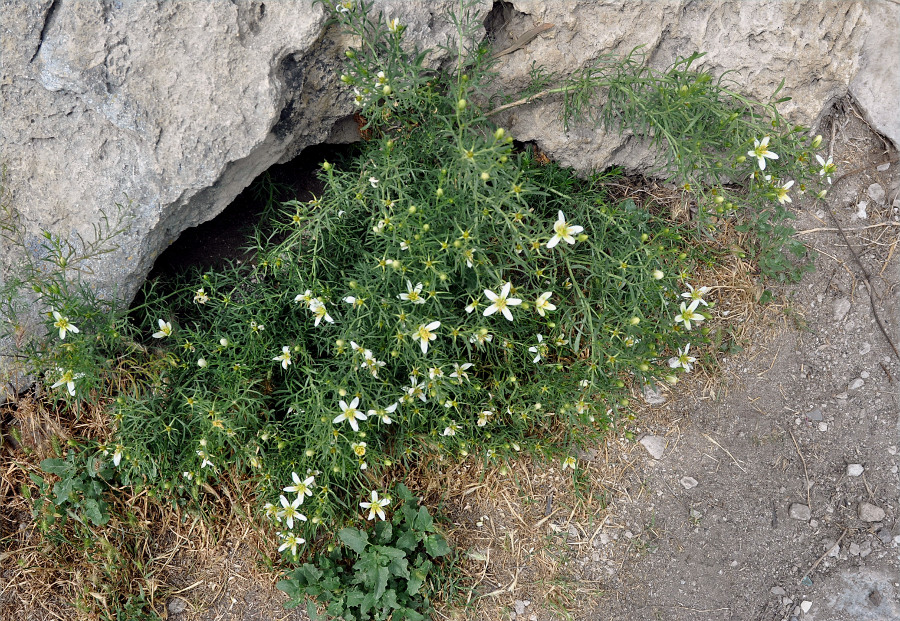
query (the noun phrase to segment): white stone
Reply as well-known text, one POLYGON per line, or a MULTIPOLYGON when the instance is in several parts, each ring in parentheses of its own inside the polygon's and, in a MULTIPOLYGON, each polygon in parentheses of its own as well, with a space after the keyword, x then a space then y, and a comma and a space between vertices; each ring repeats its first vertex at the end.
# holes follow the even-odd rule
POLYGON ((848 387, 848 390, 856 390, 862 387, 865 383, 862 378, 857 378, 852 380, 848 387))
POLYGON ((812 602, 808 600, 805 600, 801 602, 800 607, 802 612, 805 613, 809 612, 812 606, 812 602))
POLYGON ((859 504, 858 511, 858 516, 860 520, 867 522, 881 522, 885 517, 885 510, 868 502, 863 502, 859 504))
POLYGON ((789 516, 793 519, 800 521, 809 521, 811 517, 811 511, 808 505, 797 503, 792 503, 789 508, 789 516))
POLYGON ((840 298, 833 303, 833 316, 835 321, 839 322, 843 320, 851 308, 851 302, 848 298, 840 298))
POLYGON ((847 469, 847 475, 850 477, 857 477, 863 474, 865 468, 860 464, 848 464, 847 469))
POLYGON ((640 439, 640 443, 654 459, 660 460, 664 454, 666 446, 666 440, 664 437, 656 435, 647 435, 640 439))
POLYGON ((698 481, 692 477, 688 476, 683 476, 679 481, 680 483, 685 489, 690 490, 698 485, 698 481))

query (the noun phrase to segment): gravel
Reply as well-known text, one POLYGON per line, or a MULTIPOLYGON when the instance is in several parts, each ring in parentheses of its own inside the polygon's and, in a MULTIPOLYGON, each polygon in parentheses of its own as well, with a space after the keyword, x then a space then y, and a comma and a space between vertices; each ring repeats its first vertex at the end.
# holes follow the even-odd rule
POLYGON ((792 503, 789 508, 789 516, 793 519, 801 521, 809 521, 811 517, 811 511, 808 505, 797 503, 792 503))
POLYGON ((848 464, 847 469, 847 476, 852 477, 858 477, 862 475, 864 471, 864 467, 860 464, 848 464))
POLYGON ((881 522, 885 517, 885 512, 882 508, 867 502, 859 503, 858 512, 858 518, 866 522, 881 522))
POLYGON ((664 437, 655 435, 647 435, 640 439, 640 443, 654 459, 658 460, 662 458, 664 454, 666 446, 666 440, 664 437))

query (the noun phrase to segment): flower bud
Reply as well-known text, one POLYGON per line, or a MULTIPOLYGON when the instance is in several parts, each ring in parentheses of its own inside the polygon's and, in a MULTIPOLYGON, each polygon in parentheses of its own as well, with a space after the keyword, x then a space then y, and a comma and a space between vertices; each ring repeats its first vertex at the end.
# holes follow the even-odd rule
POLYGON ((675 375, 670 375, 665 376, 665 381, 671 385, 675 385, 677 383, 678 379, 675 375))
POLYGON ((333 168, 332 164, 327 161, 324 161, 322 165, 322 169, 327 172, 331 170, 333 168))
POLYGON ((467 103, 465 99, 459 99, 457 103, 457 109, 461 111, 465 109, 467 103))
POLYGON ((311 449, 306 449, 305 451, 305 455, 308 457, 310 457, 314 456, 314 451, 311 449))
POLYGON ((632 325, 638 325, 641 321, 639 317, 635 316, 633 316, 628 322, 632 325))
POLYGON ((494 134, 495 138, 495 139, 499 140, 504 137, 505 131, 501 126, 501 128, 497 128, 497 129, 494 134))
POLYGON ((642 242, 646 242, 649 238, 648 234, 645 233, 641 235, 640 238, 642 242))
POLYGON ((820 199, 824 199, 827 194, 827 190, 823 189, 817 194, 817 198, 820 199))
POLYGON ((349 49, 345 51, 345 56, 350 59, 352 59, 356 57, 355 52, 349 49))
POLYGON ((387 96, 391 95, 392 91, 391 87, 389 85, 385 85, 382 90, 383 94, 387 96))
POLYGON ((338 390, 338 392, 339 396, 344 397, 347 395, 347 391, 344 389, 342 388, 338 390))
POLYGON ((345 74, 340 75, 340 79, 343 83, 347 84, 351 83, 352 79, 349 75, 345 74))
POLYGON ((444 194, 444 192, 442 188, 438 188, 436 191, 436 196, 439 198, 443 196, 444 194))
POLYGON ((821 144, 823 139, 823 135, 816 135, 812 143, 812 147, 814 148, 818 148, 821 144))
POLYGON ((480 179, 481 177, 482 181, 487 181, 491 178, 490 177, 489 173, 485 171, 480 174, 480 179))
POLYGON ((499 162, 502 164, 504 164, 508 161, 508 157, 505 155, 504 155, 499 158, 499 162))
POLYGON ((204 358, 200 358, 199 360, 198 358, 197 364, 200 368, 204 368, 207 367, 207 362, 204 358))
POLYGON ((339 347, 343 347, 345 346, 345 342, 343 339, 339 339, 336 341, 336 345, 339 347))
POLYGON ((423 231, 428 232, 430 229, 430 224, 426 223, 422 226, 423 231))
POLYGON ((664 277, 664 273, 660 270, 654 270, 652 274, 653 278, 656 280, 660 280, 664 277))
POLYGON ((649 371, 649 367, 650 368, 648 364, 644 362, 639 364, 638 367, 640 371, 645 372, 649 371))
POLYGON ((720 204, 724 203, 724 197, 720 196, 718 196, 714 199, 715 203, 720 204))
POLYGON ((415 214, 417 210, 417 208, 415 205, 411 205, 408 209, 408 213, 411 214, 415 214))
POLYGON ((586 241, 588 239, 588 235, 584 233, 582 233, 577 236, 577 241, 582 242, 586 241))
POLYGON ((225 339, 224 337, 220 339, 219 342, 221 346, 226 347, 228 346, 229 342, 226 337, 225 339))
POLYGON ((742 155, 738 157, 737 160, 738 163, 742 163, 746 161, 746 156, 742 155))
POLYGON ((387 150, 391 150, 392 149, 394 145, 394 141, 391 139, 390 139, 385 143, 385 147, 387 150))

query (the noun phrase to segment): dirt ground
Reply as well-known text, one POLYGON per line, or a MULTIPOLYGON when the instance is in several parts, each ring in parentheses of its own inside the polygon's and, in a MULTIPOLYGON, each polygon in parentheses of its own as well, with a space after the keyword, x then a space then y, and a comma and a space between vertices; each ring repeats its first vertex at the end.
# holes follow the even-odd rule
MULTIPOLYGON (((602 444, 581 452, 576 473, 525 459, 504 472, 463 464, 424 479, 422 492, 454 520, 451 539, 464 550, 474 587, 460 606, 439 610, 437 619, 574 619, 824 621, 874 621, 900 619, 900 488, 898 472, 900 393, 900 357, 877 325, 876 314, 895 346, 900 343, 900 200, 900 162, 850 108, 844 106, 820 131, 830 139, 838 172, 826 207, 796 201, 798 238, 819 252, 815 270, 798 285, 772 287, 774 303, 737 313, 723 293, 734 283, 710 282, 723 294, 714 311, 718 325, 739 324, 744 351, 722 355, 716 376, 702 374, 660 394, 635 394, 636 414, 602 444), (834 219, 840 224, 866 272, 856 263, 834 219)), ((157 610, 174 621, 249 621, 305 619, 305 612, 282 610, 284 599, 260 561, 273 552, 251 529, 224 529, 224 536, 191 543, 160 540, 154 556, 166 560, 165 587, 154 603, 157 610)), ((746 295, 759 295, 750 283, 746 295)))

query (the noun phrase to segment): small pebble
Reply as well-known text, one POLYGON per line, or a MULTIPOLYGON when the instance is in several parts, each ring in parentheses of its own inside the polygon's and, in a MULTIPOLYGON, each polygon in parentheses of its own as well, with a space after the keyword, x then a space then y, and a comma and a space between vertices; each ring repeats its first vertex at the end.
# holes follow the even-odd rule
POLYGON ((808 506, 800 503, 792 503, 789 508, 789 516, 793 519, 801 521, 809 521, 811 517, 811 511, 808 506))
POLYGON ((651 405, 657 405, 665 403, 667 400, 666 396, 659 387, 656 387, 649 384, 645 384, 642 389, 642 396, 645 402, 651 405))
POLYGON ((858 512, 858 518, 866 522, 879 522, 883 520, 885 516, 885 511, 881 508, 867 502, 859 503, 858 512))
POLYGON ((865 381, 861 378, 856 378, 850 383, 848 389, 851 390, 855 390, 860 388, 864 385, 865 381))
POLYGON ((698 485, 698 481, 692 477, 688 476, 683 476, 679 481, 680 483, 685 489, 690 490, 698 485))
POLYGON ((833 315, 835 321, 842 321, 851 308, 851 301, 847 298, 840 298, 833 303, 833 315))
POLYGON ((847 475, 850 477, 857 477, 863 474, 865 468, 860 464, 849 464, 847 467, 847 475))
POLYGON ((848 554, 852 556, 859 556, 860 552, 860 547, 859 545, 855 543, 851 543, 848 548, 848 554))
POLYGON ((861 347, 859 351, 859 355, 864 355, 868 354, 871 350, 872 347, 870 343, 866 342, 864 342, 861 347))
POLYGON ((779 586, 775 586, 770 589, 770 594, 778 596, 782 596, 786 595, 786 590, 779 586))
POLYGON ((868 371, 863 371, 860 373, 860 377, 863 379, 868 379, 870 375, 868 371))
POLYGON ((879 165, 875 168, 880 172, 884 172, 888 170, 889 170, 891 164, 890 162, 886 162, 884 163, 879 165))
POLYGON ((897 454, 897 449, 896 445, 890 445, 887 450, 889 454, 893 456, 897 454))
POLYGON ((809 522, 809 526, 814 529, 819 527, 819 521, 815 519, 811 519, 809 522))
POLYGON ((180 614, 185 610, 187 606, 187 602, 180 598, 173 598, 168 601, 167 607, 170 614, 180 614))
POLYGON ((819 424, 818 422, 818 430, 821 432, 826 432, 828 429, 828 424, 824 422, 820 422, 819 424))
POLYGON ((523 615, 525 612, 525 605, 524 601, 520 600, 514 600, 514 607, 516 615, 523 615))
POLYGON ((806 415, 809 420, 817 422, 823 420, 824 416, 822 410, 819 408, 815 408, 810 412, 806 415))
POLYGON ((808 600, 804 600, 800 605, 800 607, 803 613, 808 613, 812 606, 812 602, 808 600))
POLYGON ((648 452, 653 458, 658 460, 662 458, 664 454, 666 446, 666 440, 664 437, 655 435, 647 435, 640 439, 640 443, 648 452))
POLYGON ((891 531, 885 527, 882 527, 877 533, 878 538, 886 545, 890 543, 893 537, 891 531))
POLYGON ((878 183, 874 183, 868 186, 867 191, 868 196, 875 202, 880 204, 884 202, 885 195, 885 191, 883 187, 878 183))

